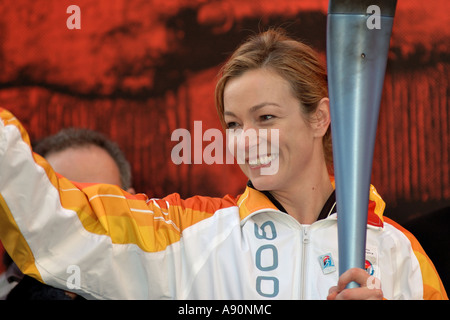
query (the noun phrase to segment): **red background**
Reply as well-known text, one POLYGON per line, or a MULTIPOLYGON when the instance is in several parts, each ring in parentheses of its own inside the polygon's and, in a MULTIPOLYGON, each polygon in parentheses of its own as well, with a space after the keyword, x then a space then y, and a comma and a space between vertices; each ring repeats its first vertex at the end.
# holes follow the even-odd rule
MULTIPOLYGON (((184 197, 199 194, 218 196, 240 193, 246 181, 240 170, 232 165, 174 165, 169 157, 176 142, 170 141, 171 133, 178 128, 193 130, 194 121, 203 120, 203 132, 210 128, 220 128, 215 109, 213 95, 216 77, 220 66, 228 56, 248 35, 271 26, 282 26, 292 35, 312 45, 324 56, 325 50, 327 0, 196 0, 105 0, 89 1, 35 0, 0 1, 0 106, 11 110, 23 123, 34 141, 70 126, 91 128, 105 133, 119 144, 132 164, 135 189, 156 198, 177 191, 184 197), (81 30, 69 30, 66 26, 67 6, 77 4, 81 10, 81 30)), ((386 214, 401 223, 416 216, 450 205, 450 115, 448 98, 450 89, 450 55, 449 0, 398 0, 379 121, 373 169, 373 183, 387 203, 386 214)))

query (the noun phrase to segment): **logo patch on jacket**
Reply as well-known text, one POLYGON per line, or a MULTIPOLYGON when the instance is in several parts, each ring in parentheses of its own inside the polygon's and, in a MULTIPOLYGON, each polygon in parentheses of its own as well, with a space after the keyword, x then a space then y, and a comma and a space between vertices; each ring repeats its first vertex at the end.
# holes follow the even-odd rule
POLYGON ((328 274, 333 272, 336 271, 336 267, 333 259, 331 253, 327 253, 318 257, 321 267, 324 274, 328 274))
POLYGON ((376 273, 377 269, 376 267, 378 263, 378 258, 377 249, 376 247, 372 247, 366 246, 365 266, 365 269, 369 275, 373 276, 377 276, 376 273))

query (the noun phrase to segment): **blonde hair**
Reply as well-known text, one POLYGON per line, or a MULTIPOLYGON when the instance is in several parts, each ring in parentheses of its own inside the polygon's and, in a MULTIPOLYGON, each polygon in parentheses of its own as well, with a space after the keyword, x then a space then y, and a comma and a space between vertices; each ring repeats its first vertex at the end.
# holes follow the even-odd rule
MULTIPOLYGON (((290 84, 293 94, 300 102, 301 111, 307 116, 314 113, 321 99, 328 96, 327 78, 326 69, 319 59, 317 53, 310 47, 287 36, 282 29, 271 29, 258 35, 252 36, 236 50, 222 68, 215 90, 215 98, 216 106, 222 127, 226 127, 224 119, 224 104, 223 100, 225 87, 230 79, 238 77, 247 71, 262 68, 268 68, 276 72, 290 84)), ((331 135, 331 128, 329 127, 323 139, 323 144, 325 159, 329 173, 333 173, 333 165, 331 135)))

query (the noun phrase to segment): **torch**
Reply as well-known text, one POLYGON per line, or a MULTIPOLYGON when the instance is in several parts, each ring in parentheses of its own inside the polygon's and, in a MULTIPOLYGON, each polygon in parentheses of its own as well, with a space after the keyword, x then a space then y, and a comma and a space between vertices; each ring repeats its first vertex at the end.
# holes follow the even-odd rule
MULTIPOLYGON (((366 229, 372 164, 378 118, 391 34, 397 0, 330 0, 327 21, 327 64, 332 136, 338 223, 339 275, 351 268, 365 268, 366 229)), ((348 287, 357 287, 357 283, 351 282, 348 287)))

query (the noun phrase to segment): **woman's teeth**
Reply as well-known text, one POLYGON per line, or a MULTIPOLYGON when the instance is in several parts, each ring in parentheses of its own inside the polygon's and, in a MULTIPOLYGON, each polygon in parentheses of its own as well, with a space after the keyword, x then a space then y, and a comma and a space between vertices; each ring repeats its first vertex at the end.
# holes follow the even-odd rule
POLYGON ((278 154, 273 154, 269 156, 262 156, 258 158, 250 160, 249 158, 248 162, 251 167, 252 166, 266 165, 278 157, 278 154))

